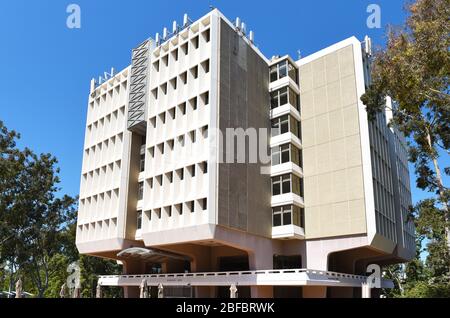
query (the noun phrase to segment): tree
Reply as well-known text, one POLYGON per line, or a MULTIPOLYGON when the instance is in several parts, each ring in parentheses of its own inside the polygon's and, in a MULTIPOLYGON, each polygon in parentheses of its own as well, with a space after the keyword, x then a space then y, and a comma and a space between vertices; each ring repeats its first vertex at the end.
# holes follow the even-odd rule
POLYGON ((371 75, 372 79, 370 86, 361 98, 371 119, 386 108, 385 97, 390 96, 395 102, 392 122, 409 140, 409 159, 415 166, 417 186, 422 189, 437 193, 437 202, 441 208, 433 212, 442 213, 445 234, 443 238, 450 251, 450 240, 449 189, 443 182, 442 173, 450 174, 450 167, 441 168, 439 162, 439 149, 448 157, 450 142, 450 97, 449 93, 450 65, 450 18, 450 0, 417 0, 414 4, 408 5, 409 15, 404 28, 395 30, 391 28, 388 33, 387 47, 375 53, 371 75))
POLYGON ((62 250, 60 239, 60 234, 67 220, 75 215, 76 199, 65 195, 60 198, 55 196, 60 189, 56 186, 59 182, 57 160, 49 154, 36 155, 29 149, 20 150, 16 146, 16 140, 21 136, 14 131, 10 131, 0 122, 0 212, 0 237, 4 238, 0 246, 0 262, 6 261, 10 277, 9 282, 11 288, 20 274, 24 283, 31 282, 35 286, 38 296, 42 297, 48 287, 50 273, 49 262, 53 256, 62 250))

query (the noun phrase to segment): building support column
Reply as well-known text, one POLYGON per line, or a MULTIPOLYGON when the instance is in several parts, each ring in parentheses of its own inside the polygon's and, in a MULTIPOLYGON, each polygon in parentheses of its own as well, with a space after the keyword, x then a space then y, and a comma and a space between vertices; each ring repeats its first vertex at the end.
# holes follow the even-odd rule
POLYGON ((325 286, 303 286, 302 288, 302 292, 303 298, 326 298, 327 294, 327 287, 325 286))
POLYGON ((369 284, 367 283, 363 283, 362 286, 362 298, 371 298, 371 288, 369 284))

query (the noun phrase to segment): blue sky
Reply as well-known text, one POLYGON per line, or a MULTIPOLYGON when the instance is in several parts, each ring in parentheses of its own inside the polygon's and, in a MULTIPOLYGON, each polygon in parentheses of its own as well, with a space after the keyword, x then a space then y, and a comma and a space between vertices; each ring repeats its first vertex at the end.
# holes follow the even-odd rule
MULTIPOLYGON (((340 1, 331 0, 311 1, 260 1, 228 0, 208 1, 204 0, 188 1, 174 0, 166 1, 58 0, 25 1, 21 0, 4 0, 0 5, 0 117, 10 129, 14 129, 22 134, 20 145, 29 147, 38 152, 50 152, 58 158, 61 170, 62 192, 72 195, 78 195, 87 104, 90 78, 98 76, 113 67, 120 71, 130 63, 131 49, 166 26, 170 28, 174 19, 181 23, 183 14, 187 12, 193 21, 208 12, 210 4, 217 7, 232 21, 237 15, 245 21, 249 29, 254 30, 256 43, 266 56, 289 54, 297 58, 297 49, 305 56, 355 34, 361 40, 366 34, 371 36, 375 45, 381 45, 385 42, 384 27, 388 24, 400 25, 405 17, 402 0, 362 0, 340 1), (67 29, 66 24, 67 15, 66 9, 71 2, 81 6, 81 29, 67 29), (366 7, 372 3, 380 4, 382 29, 369 29, 366 24, 367 16, 366 7)), ((412 196, 415 201, 427 195, 415 189, 412 196)), ((448 155, 441 163, 449 165, 448 155)), ((413 189, 415 183, 411 177, 413 189)))

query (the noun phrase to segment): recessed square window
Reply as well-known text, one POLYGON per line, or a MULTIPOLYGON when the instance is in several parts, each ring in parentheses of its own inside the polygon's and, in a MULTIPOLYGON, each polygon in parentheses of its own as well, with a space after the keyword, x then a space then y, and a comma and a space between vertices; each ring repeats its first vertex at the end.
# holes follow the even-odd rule
POLYGON ((162 175, 160 175, 156 177, 157 182, 161 187, 163 184, 163 180, 162 175))
POLYGON ((165 154, 164 153, 164 143, 162 143, 158 145, 158 148, 161 155, 165 154))
POLYGON ((149 151, 151 158, 154 158, 154 146, 153 146, 149 148, 149 151))
POLYGON ((158 97, 158 89, 156 88, 155 87, 152 91, 152 95, 154 99, 157 99, 158 97))
POLYGON ((159 72, 159 60, 157 60, 157 61, 153 63, 153 67, 156 72, 159 72))
POLYGON ((209 91, 206 92, 201 95, 202 104, 204 105, 208 105, 209 103, 209 91))
POLYGON ((173 90, 176 90, 177 88, 177 77, 174 77, 174 78, 170 80, 170 83, 173 90))
POLYGON ((168 111, 171 118, 171 119, 175 119, 176 115, 175 107, 172 108, 168 111))
POLYGON ((193 110, 196 110, 197 108, 197 97, 195 97, 191 99, 190 98, 189 102, 193 110))
POLYGON ((202 68, 204 73, 206 74, 209 73, 210 67, 210 61, 209 59, 201 63, 202 68))
POLYGON ((164 111, 163 114, 162 112, 159 116, 162 123, 163 124, 165 124, 166 119, 166 115, 164 111))
POLYGON ((150 119, 150 123, 152 127, 152 128, 156 128, 156 116, 155 116, 151 118, 150 119))
POLYGON ((191 74, 194 79, 197 79, 198 77, 198 66, 194 66, 196 67, 192 67, 190 70, 191 74))
POLYGON ((202 210, 207 210, 207 199, 205 198, 200 200, 202 201, 201 202, 202 210))
POLYGON ((160 89, 165 96, 167 93, 167 83, 165 83, 161 85, 160 88, 160 89))
POLYGON ((183 115, 187 114, 186 113, 186 103, 181 103, 183 104, 178 105, 179 112, 183 115))
POLYGON ((175 210, 177 211, 179 215, 182 215, 183 211, 183 205, 181 204, 176 204, 175 206, 175 210))
POLYGON ((161 209, 159 208, 154 210, 157 218, 160 219, 161 219, 161 209))
POLYGON ((173 183, 173 172, 168 172, 170 173, 166 173, 167 181, 168 179, 169 183, 173 183))
POLYGON ((171 151, 172 149, 173 151, 174 145, 174 140, 172 139, 170 140, 168 140, 167 143, 171 151))
POLYGON ((185 143, 184 135, 180 135, 178 138, 178 141, 181 147, 184 147, 185 143))
POLYGON ((193 201, 191 201, 187 203, 188 208, 191 213, 195 212, 195 202, 193 201))
POLYGON ((169 61, 168 55, 166 55, 162 57, 163 64, 167 67, 168 65, 168 59, 169 61))
POLYGON ((182 169, 178 169, 176 172, 177 176, 179 179, 179 180, 183 180, 184 178, 184 168, 180 168, 182 169))
POLYGON ((199 38, 198 36, 194 36, 196 37, 192 38, 191 43, 193 45, 194 49, 197 49, 199 46, 199 38))
POLYGON ((172 56, 172 59, 175 61, 179 60, 178 59, 178 49, 176 49, 171 52, 172 56))
POLYGON ((180 79, 183 84, 187 84, 187 73, 186 71, 180 74, 180 79))
POLYGON ((208 29, 204 31, 203 30, 202 35, 203 39, 205 43, 208 43, 210 40, 210 29, 208 29))
POLYGON ((207 163, 205 160, 205 162, 201 162, 200 164, 200 168, 203 174, 206 174, 207 172, 207 166, 208 168, 207 163))
POLYGON ((205 126, 201 128, 201 132, 204 139, 208 138, 208 126, 205 126))
POLYGON ((187 55, 188 53, 188 42, 185 43, 181 45, 181 49, 184 55, 187 55))
POLYGON ((190 132, 190 134, 191 142, 194 143, 196 142, 196 131, 194 130, 190 132))

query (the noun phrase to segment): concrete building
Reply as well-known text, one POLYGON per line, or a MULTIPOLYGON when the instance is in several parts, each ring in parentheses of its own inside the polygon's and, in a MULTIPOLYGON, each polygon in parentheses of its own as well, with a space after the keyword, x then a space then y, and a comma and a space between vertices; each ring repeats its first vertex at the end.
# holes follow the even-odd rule
MULTIPOLYGON (((185 15, 184 24, 144 42, 134 49, 130 67, 101 81, 92 81, 89 98, 82 172, 76 244, 81 253, 118 260, 123 264, 124 274, 188 273, 284 269, 306 269, 364 275, 368 264, 384 265, 410 260, 415 252, 413 225, 407 219, 407 210, 411 202, 408 167, 404 141, 399 132, 386 126, 391 114, 380 114, 375 122, 370 122, 360 98, 369 83, 369 39, 362 43, 354 36, 295 62, 290 56, 266 58, 255 45, 252 32, 247 33, 239 19, 233 24, 215 9, 193 23, 185 15), (249 162, 256 143, 258 152, 270 157, 269 162, 249 162), (234 151, 240 147, 247 155, 244 161, 234 151), (247 133, 240 141, 238 131, 247 133), (269 138, 264 139, 263 131, 269 131, 269 138), (252 131, 259 132, 253 140, 252 131)), ((289 287, 276 279, 269 284, 250 283, 237 286, 241 297, 293 297, 358 296, 361 291, 352 285, 314 284, 310 282, 289 287)), ((228 296, 228 289, 222 285, 198 284, 192 291, 196 297, 228 296)), ((127 285, 125 276, 122 283, 129 298, 140 294, 136 283, 127 285)))

